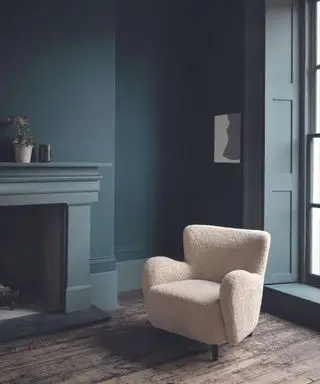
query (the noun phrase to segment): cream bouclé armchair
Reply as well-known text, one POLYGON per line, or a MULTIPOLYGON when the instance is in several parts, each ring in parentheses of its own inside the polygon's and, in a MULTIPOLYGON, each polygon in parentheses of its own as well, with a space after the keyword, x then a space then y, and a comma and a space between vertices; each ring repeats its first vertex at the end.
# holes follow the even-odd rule
POLYGON ((145 306, 149 321, 154 327, 190 338, 207 344, 212 345, 212 357, 215 362, 218 358, 218 346, 227 343, 237 344, 252 333, 258 323, 263 293, 264 277, 270 244, 270 235, 264 231, 229 228, 205 225, 190 225, 185 228, 183 234, 183 241, 185 261, 181 262, 162 256, 152 257, 146 261, 143 272, 143 291, 145 306))

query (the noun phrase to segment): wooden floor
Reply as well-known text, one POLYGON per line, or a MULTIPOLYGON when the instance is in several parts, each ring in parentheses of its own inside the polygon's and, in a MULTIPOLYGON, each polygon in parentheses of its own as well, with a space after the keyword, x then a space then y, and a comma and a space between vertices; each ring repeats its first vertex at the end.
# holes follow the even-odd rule
POLYGON ((33 383, 44 384, 54 383, 138 384, 161 383, 172 384, 182 383, 191 384, 238 384, 242 383, 255 384, 273 384, 277 383, 298 384, 320 383, 320 335, 313 331, 273 317, 267 314, 262 314, 259 324, 252 338, 248 338, 238 346, 222 346, 219 362, 211 362, 209 350, 201 344, 154 329, 147 323, 141 298, 136 296, 128 295, 122 300, 123 308, 112 315, 112 320, 108 323, 83 328, 53 335, 18 341, 13 343, 0 345, 0 383, 29 384, 33 383))

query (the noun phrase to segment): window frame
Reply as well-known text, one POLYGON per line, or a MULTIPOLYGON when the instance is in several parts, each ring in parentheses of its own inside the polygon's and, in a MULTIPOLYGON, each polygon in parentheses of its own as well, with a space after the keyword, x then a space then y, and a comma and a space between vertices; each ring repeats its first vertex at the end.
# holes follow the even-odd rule
POLYGON ((306 18, 307 26, 306 47, 308 50, 306 68, 307 84, 305 105, 308 118, 307 119, 306 152, 306 229, 306 253, 304 275, 305 282, 310 285, 320 288, 320 274, 318 275, 311 273, 312 257, 311 249, 312 243, 312 210, 316 208, 320 209, 320 202, 312 202, 312 184, 313 178, 312 159, 313 151, 312 151, 314 140, 320 140, 320 129, 317 133, 316 120, 317 91, 320 92, 317 88, 316 79, 317 81, 317 72, 320 77, 320 63, 317 65, 317 54, 316 50, 317 28, 316 24, 317 14, 316 9, 318 2, 320 5, 320 0, 309 0, 308 5, 308 14, 306 18))

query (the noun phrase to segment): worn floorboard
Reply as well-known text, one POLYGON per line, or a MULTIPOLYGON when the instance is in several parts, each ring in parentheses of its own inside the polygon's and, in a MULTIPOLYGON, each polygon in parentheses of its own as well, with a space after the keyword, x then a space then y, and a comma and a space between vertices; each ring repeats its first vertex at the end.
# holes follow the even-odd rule
POLYGON ((248 338, 236 346, 225 346, 221 348, 219 361, 215 363, 211 361, 207 346, 184 338, 157 330, 147 323, 141 297, 137 293, 124 295, 122 299, 122 308, 115 313, 109 322, 64 332, 53 335, 41 336, 0 345, 0 384, 58 383, 71 384, 79 383, 94 384, 142 384, 157 383, 174 384, 178 383, 191 384, 285 384, 303 384, 320 383, 320 335, 316 332, 276 318, 266 314, 262 314, 257 328, 252 338, 248 338))

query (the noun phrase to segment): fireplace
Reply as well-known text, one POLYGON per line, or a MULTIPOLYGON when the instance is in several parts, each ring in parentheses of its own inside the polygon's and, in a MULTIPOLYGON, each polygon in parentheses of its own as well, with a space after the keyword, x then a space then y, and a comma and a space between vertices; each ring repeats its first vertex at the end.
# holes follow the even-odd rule
POLYGON ((85 310, 91 307, 90 265, 90 235, 91 205, 98 201, 98 194, 102 177, 98 170, 100 166, 108 166, 108 164, 74 163, 34 163, 28 164, 0 163, 0 284, 20 291, 16 306, 29 311, 46 312, 61 312, 66 313, 85 310))
POLYGON ((15 307, 36 311, 42 311, 47 312, 64 310, 64 290, 66 271, 65 249, 66 239, 65 233, 67 213, 67 206, 63 204, 8 206, 0 207, 0 284, 10 288, 15 292, 19 292, 15 307))

